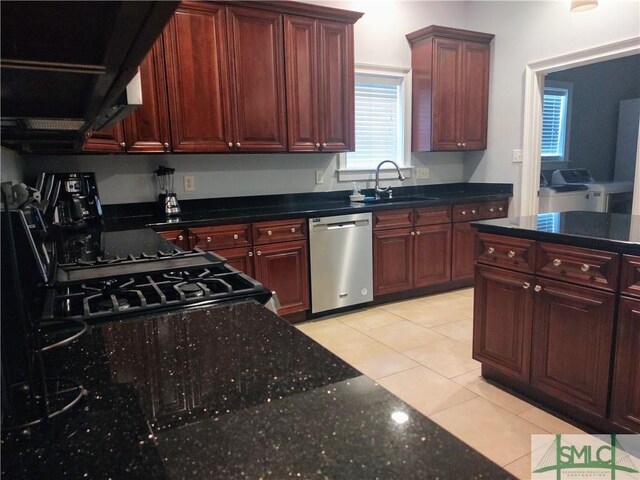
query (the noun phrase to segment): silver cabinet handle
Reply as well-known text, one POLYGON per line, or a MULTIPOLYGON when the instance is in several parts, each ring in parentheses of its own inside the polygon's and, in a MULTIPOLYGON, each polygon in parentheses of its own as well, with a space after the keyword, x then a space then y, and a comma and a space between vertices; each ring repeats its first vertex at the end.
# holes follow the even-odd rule
POLYGON ((206 240, 209 244, 211 241, 211 237, 207 237, 206 240))
POLYGON ((233 147, 233 143, 231 142, 228 143, 229 148, 232 148, 233 147))
POLYGON ((237 240, 239 238, 238 234, 234 234, 233 237, 234 240, 237 240))
POLYGON ((415 236, 415 232, 413 231, 409 234, 411 234, 411 236, 415 236))
POLYGON ((474 214, 476 214, 476 210, 474 209, 472 209, 471 213, 474 214))
POLYGON ((295 233, 296 231, 296 229, 292 227, 290 231, 292 232, 290 233, 295 233))
POLYGON ((127 147, 126 146, 126 144, 124 141, 120 143, 120 146, 123 148, 127 147))
POLYGON ((536 292, 540 292, 542 290, 542 286, 538 285, 537 284, 534 288, 535 293, 536 292))
POLYGON ((326 148, 327 147, 327 143, 322 143, 322 148, 326 148))
POLYGON ((490 210, 489 211, 492 213, 496 210, 492 207, 488 209, 490 210))
POLYGON ((501 213, 503 211, 503 207, 499 207, 498 209, 501 213))
POLYGON ((249 251, 248 254, 249 257, 252 257, 253 256, 253 252, 249 251))
POLYGON ((237 148, 240 148, 241 147, 241 143, 239 142, 238 142, 235 144, 237 148))
POLYGON ((321 147, 320 146, 320 143, 316 143, 315 146, 317 148, 321 147))
POLYGON ((581 267, 581 271, 584 272, 586 272, 590 270, 590 265, 586 264, 583 264, 581 267))
POLYGON ((261 251, 258 250, 256 253, 257 256, 261 256, 261 251))
POLYGON ((510 259, 511 258, 515 257, 516 254, 515 251, 511 250, 509 251, 508 251, 507 255, 510 259))
POLYGON ((462 147, 465 147, 466 146, 466 142, 463 142, 462 145, 462 147))
POLYGON ((562 263, 563 262, 559 259, 554 259, 552 263, 553 263, 554 266, 559 267, 562 263))
POLYGON ((466 215, 466 211, 464 210, 462 211, 461 212, 462 215, 466 215))
POLYGON ((522 286, 524 290, 525 289, 529 289, 531 285, 530 284, 529 282, 524 282, 522 286))
POLYGON ((267 233, 267 235, 271 236, 272 235, 272 231, 270 230, 268 230, 267 233))
POLYGON ((416 235, 419 235, 417 236, 421 235, 421 232, 420 231, 416 231, 416 235))
POLYGON ((489 255, 490 254, 493 254, 495 252, 495 248, 493 247, 489 247, 487 251, 489 255))
POLYGON ((184 239, 183 235, 180 235, 176 238, 180 241, 183 241, 184 239))
POLYGON ((462 147, 462 143, 458 142, 457 145, 458 148, 462 147))
POLYGON ((166 152, 167 151, 169 150, 169 144, 168 142, 164 142, 163 145, 163 146, 166 152))

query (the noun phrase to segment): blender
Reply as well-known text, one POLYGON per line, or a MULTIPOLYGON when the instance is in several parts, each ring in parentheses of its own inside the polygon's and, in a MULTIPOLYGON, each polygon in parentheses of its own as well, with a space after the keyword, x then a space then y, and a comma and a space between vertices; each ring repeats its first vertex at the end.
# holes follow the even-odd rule
POLYGON ((174 178, 175 168, 160 166, 155 172, 158 178, 160 189, 160 193, 158 199, 163 211, 167 217, 172 217, 179 216, 181 212, 174 189, 174 178))

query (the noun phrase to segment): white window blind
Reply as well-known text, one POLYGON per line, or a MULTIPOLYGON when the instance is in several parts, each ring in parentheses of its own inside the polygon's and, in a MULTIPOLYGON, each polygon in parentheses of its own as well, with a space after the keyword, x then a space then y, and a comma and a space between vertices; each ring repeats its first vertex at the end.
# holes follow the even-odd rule
POLYGON ((356 145, 355 152, 348 152, 346 161, 348 169, 374 169, 382 160, 393 160, 402 167, 404 163, 402 78, 397 77, 363 74, 357 74, 355 86, 355 129, 356 145))
POLYGON ((545 87, 544 91, 541 152, 543 159, 548 160, 551 158, 561 160, 565 157, 565 146, 568 106, 568 100, 569 92, 567 88, 545 87))
POLYGON ((545 232, 557 233, 559 230, 559 213, 539 213, 537 219, 537 230, 545 232))

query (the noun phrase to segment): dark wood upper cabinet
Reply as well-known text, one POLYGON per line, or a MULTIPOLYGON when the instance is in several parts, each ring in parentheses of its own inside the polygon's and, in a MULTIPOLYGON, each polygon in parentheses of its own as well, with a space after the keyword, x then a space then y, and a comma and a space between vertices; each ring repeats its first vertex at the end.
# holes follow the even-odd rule
POLYGON ((233 133, 230 115, 231 103, 229 99, 230 88, 229 83, 227 38, 226 31, 226 7, 212 3, 183 2, 164 31, 165 38, 167 78, 171 123, 172 148, 174 152, 228 152, 232 150, 233 133))
POLYGON ((119 122, 112 127, 103 130, 90 132, 89 136, 82 148, 82 151, 86 153, 124 153, 126 150, 126 145, 124 139, 124 133, 122 123, 119 122))
POLYGON ((453 151, 486 149, 489 78, 489 67, 490 43, 495 35, 436 26, 430 26, 407 35, 412 51, 412 151, 453 151))
POLYGON ((140 66, 143 105, 124 119, 124 132, 127 152, 154 153, 170 151, 171 147, 165 61, 164 45, 162 36, 160 36, 140 66))
POLYGON ((354 150, 355 142, 353 24, 289 15, 285 18, 285 47, 287 66, 287 99, 289 142, 289 151, 314 151, 334 152, 354 150))
POLYGON ((231 113, 234 124, 235 135, 232 140, 235 150, 269 152, 285 151, 287 147, 286 134, 286 115, 283 30, 282 15, 275 12, 239 7, 228 7, 227 18, 230 59, 232 94, 230 98, 232 107, 231 113))

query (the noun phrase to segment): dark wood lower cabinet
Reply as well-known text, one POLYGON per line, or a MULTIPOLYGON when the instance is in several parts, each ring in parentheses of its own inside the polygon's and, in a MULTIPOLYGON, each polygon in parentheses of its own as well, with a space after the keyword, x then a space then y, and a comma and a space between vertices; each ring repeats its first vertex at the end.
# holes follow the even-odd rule
POLYGON ((416 227, 414 255, 415 260, 414 283, 414 288, 425 287, 438 284, 451 282, 451 233, 452 229, 450 224, 438 224, 440 225, 422 226, 416 227))
POLYGON ((283 315, 309 309, 309 292, 308 255, 307 240, 297 241, 264 245, 254 248, 255 278, 267 288, 276 292, 281 306, 277 313, 283 315))
POLYGON ((453 223, 452 230, 452 269, 451 276, 453 281, 457 280, 461 281, 466 280, 472 281, 474 277, 474 265, 476 254, 476 237, 475 239, 476 229, 468 222, 453 223))
POLYGON ((373 252, 374 262, 373 266, 374 276, 374 295, 378 295, 403 291, 411 289, 413 284, 413 242, 414 232, 412 228, 401 228, 373 232, 373 252))
POLYGON ((483 266, 476 268, 474 298, 473 358, 509 376, 528 383, 530 375, 531 340, 533 309, 533 287, 534 279, 532 275, 483 266))
POLYGON ((253 278, 254 274, 253 249, 249 247, 245 247, 243 248, 223 249, 214 251, 218 254, 227 259, 228 264, 253 278))
POLYGON ((640 300, 622 296, 619 303, 617 336, 615 360, 612 390, 612 401, 611 418, 614 423, 640 433, 640 300))
POLYGON ((613 293, 537 278, 536 283, 536 296, 534 310, 533 333, 532 374, 531 385, 539 390, 565 402, 602 417, 606 417, 609 386, 610 362, 612 350, 615 298, 613 293))

